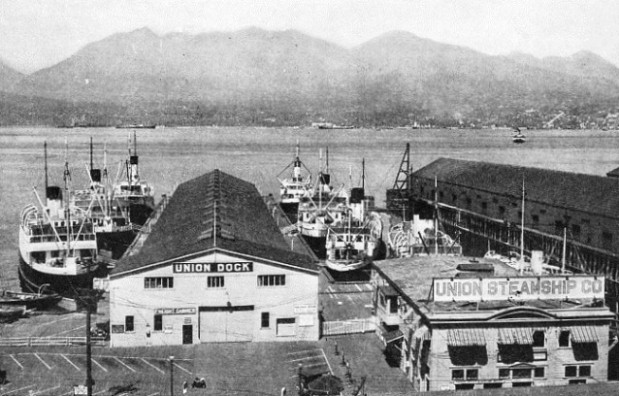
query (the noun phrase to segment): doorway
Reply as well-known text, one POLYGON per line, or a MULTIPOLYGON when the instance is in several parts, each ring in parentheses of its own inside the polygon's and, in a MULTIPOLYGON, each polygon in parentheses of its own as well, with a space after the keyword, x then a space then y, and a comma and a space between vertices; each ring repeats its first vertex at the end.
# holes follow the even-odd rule
POLYGON ((191 325, 183 325, 183 344, 192 344, 193 342, 193 326, 191 325))

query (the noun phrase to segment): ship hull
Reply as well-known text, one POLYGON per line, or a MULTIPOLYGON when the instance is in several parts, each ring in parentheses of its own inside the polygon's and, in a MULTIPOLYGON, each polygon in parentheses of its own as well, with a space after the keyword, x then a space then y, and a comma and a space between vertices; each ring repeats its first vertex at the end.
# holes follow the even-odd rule
POLYGON ((306 235, 301 232, 301 235, 308 246, 309 246, 319 259, 326 259, 326 237, 318 237, 306 235))
POLYGON ((297 222, 298 218, 298 209, 299 203, 297 202, 280 202, 279 205, 282 210, 288 218, 293 224, 297 222))
POLYGON ((94 270, 92 272, 75 275, 53 275, 44 273, 36 270, 26 263, 20 255, 19 260, 19 272, 20 284, 23 291, 31 293, 37 293, 41 290, 54 292, 64 297, 77 297, 80 293, 80 289, 93 289, 93 278, 106 275, 100 269, 94 270), (42 285, 50 285, 44 287, 42 285))

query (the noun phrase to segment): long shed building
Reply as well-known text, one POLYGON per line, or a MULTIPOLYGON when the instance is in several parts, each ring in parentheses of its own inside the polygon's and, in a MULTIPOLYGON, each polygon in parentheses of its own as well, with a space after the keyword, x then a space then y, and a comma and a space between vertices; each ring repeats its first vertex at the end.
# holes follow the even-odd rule
POLYGON ((318 283, 318 267, 311 257, 291 251, 253 184, 215 170, 179 186, 139 252, 124 259, 118 266, 119 270, 110 276, 110 308, 111 346, 188 344, 211 342, 317 340, 319 336, 317 301, 318 283))
POLYGON ((524 249, 527 253, 533 250, 541 250, 559 266, 564 259, 568 268, 589 273, 604 275, 609 282, 607 286, 613 311, 617 311, 617 302, 619 274, 619 181, 611 172, 608 177, 518 166, 444 158, 440 158, 418 170, 401 176, 407 171, 401 169, 395 188, 387 192, 388 205, 395 211, 402 211, 398 206, 404 205, 417 212, 430 212, 438 208, 439 217, 450 234, 461 236, 466 253, 477 254, 489 248, 505 252, 520 249, 522 221, 524 224, 524 249), (565 255, 563 247, 565 240, 565 255))

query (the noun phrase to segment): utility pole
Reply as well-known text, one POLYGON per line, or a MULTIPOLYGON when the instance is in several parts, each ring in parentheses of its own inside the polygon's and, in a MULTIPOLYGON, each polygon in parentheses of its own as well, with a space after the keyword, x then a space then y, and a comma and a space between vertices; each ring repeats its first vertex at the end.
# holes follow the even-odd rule
POLYGON ((170 396, 172 396, 174 395, 173 386, 173 372, 174 360, 174 356, 170 356, 169 358, 170 364, 170 396))
POLYGON ((92 387, 93 383, 92 374, 92 365, 91 342, 91 305, 94 299, 92 293, 89 291, 86 302, 87 309, 86 322, 86 369, 87 379, 86 377, 87 395, 92 396, 92 387))

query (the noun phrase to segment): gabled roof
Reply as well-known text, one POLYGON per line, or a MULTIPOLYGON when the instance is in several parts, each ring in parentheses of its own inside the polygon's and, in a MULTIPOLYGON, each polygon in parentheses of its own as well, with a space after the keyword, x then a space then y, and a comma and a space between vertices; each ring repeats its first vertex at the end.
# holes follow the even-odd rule
POLYGON ((582 211, 607 216, 619 217, 619 180, 615 178, 536 168, 444 158, 440 158, 413 173, 413 178, 421 178, 433 181, 436 177, 440 186, 441 182, 513 197, 519 200, 522 196, 522 186, 524 178, 526 200, 534 201, 558 207, 582 211))
POLYGON ((115 272, 121 273, 161 262, 217 249, 291 265, 303 269, 317 271, 317 266, 311 257, 292 252, 254 185, 218 170, 208 173, 179 185, 138 253, 120 260, 115 272))

